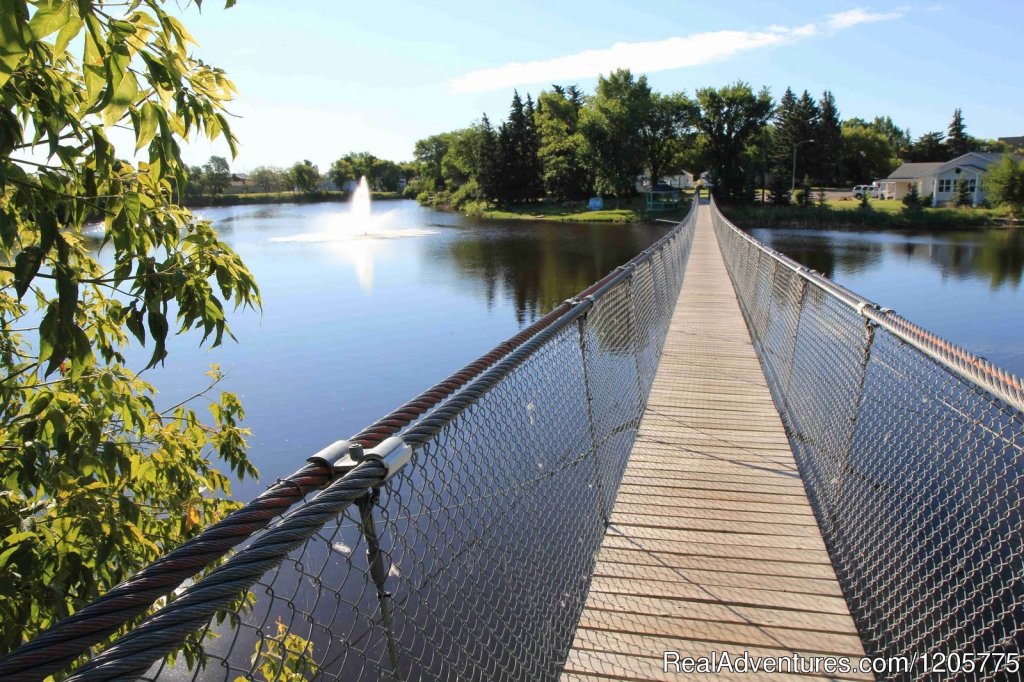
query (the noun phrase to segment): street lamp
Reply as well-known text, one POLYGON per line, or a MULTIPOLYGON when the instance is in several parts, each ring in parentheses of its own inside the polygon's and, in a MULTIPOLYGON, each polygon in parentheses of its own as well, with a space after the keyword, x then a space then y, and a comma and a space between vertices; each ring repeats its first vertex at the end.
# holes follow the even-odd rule
POLYGON ((792 179, 791 192, 795 191, 795 182, 797 165, 797 150, 799 146, 808 143, 813 143, 816 141, 813 139, 808 139, 795 143, 793 149, 793 160, 792 179))

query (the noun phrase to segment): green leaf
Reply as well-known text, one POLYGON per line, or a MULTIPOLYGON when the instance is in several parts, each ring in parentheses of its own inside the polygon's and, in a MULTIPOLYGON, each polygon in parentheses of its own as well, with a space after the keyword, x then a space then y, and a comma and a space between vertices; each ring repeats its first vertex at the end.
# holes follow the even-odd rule
POLYGON ((58 322, 62 329, 71 329, 74 324, 75 313, 77 309, 79 289, 78 283, 73 274, 65 268, 57 268, 54 273, 57 278, 58 306, 58 322))
POLYGON ((18 546, 14 546, 0 553, 0 568, 3 568, 7 563, 10 558, 14 553, 20 549, 18 546))
POLYGON ((139 341, 144 346, 146 342, 146 335, 142 317, 142 312, 133 305, 125 321, 128 329, 139 341))
POLYGON ((8 1, 0 2, 0 87, 3 87, 28 51, 27 30, 23 13, 24 4, 8 1))
POLYGON ((166 317, 160 313, 154 310, 149 310, 147 316, 147 320, 150 333, 154 341, 154 351, 150 361, 146 369, 156 366, 156 364, 161 363, 166 356, 165 346, 165 342, 168 331, 168 323, 166 317))
POLYGON ((107 72, 104 62, 104 51, 98 38, 102 35, 102 29, 97 19, 93 16, 89 15, 86 22, 88 29, 85 36, 85 42, 83 58, 83 67, 86 90, 86 104, 91 111, 98 103, 107 83, 107 72))
POLYGON ((0 212, 0 242, 8 249, 12 249, 17 238, 17 224, 14 218, 7 211, 0 212))
POLYGON ((83 21, 79 16, 72 14, 68 22, 61 28, 55 41, 54 52, 54 58, 60 57, 65 52, 70 41, 76 37, 84 25, 83 21))
POLYGON ((138 83, 134 74, 128 70, 130 59, 126 49, 120 47, 111 53, 109 63, 108 76, 110 97, 103 112, 104 123, 110 127, 119 121, 130 105, 134 104, 139 95, 138 83))
POLYGON ((72 379, 79 379, 87 370, 93 366, 95 359, 92 349, 92 345, 85 331, 76 326, 72 332, 72 351, 71 355, 72 363, 72 379))
POLYGON ((32 280, 38 272, 42 261, 43 253, 42 249, 37 246, 30 246, 21 251, 17 256, 15 260, 15 287, 19 301, 28 289, 32 280))
POLYGON ((62 29, 72 19, 71 2, 56 0, 44 0, 38 4, 38 8, 29 21, 28 28, 34 40, 39 40, 62 29))
POLYGON ((158 123, 157 119, 156 106, 153 102, 148 101, 144 103, 139 112, 139 121, 136 130, 136 151, 140 150, 152 141, 156 133, 158 123))

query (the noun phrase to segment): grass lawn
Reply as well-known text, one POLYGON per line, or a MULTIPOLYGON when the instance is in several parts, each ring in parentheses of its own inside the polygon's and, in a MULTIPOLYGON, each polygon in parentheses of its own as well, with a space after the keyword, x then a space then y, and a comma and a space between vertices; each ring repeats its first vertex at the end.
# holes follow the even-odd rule
POLYGON ((605 209, 597 211, 589 210, 586 202, 534 203, 502 208, 488 208, 473 213, 487 219, 540 220, 556 222, 591 222, 632 223, 650 221, 659 218, 671 220, 681 219, 689 209, 690 199, 684 194, 679 210, 647 213, 645 196, 638 196, 617 202, 613 200, 605 200, 605 209))
POLYGON ((742 227, 803 227, 821 229, 900 229, 923 230, 964 229, 1005 225, 1006 209, 1001 207, 993 209, 977 208, 925 208, 917 212, 906 212, 900 200, 871 200, 867 210, 861 209, 858 200, 833 200, 821 207, 776 207, 761 205, 731 206, 723 207, 724 213, 742 227))

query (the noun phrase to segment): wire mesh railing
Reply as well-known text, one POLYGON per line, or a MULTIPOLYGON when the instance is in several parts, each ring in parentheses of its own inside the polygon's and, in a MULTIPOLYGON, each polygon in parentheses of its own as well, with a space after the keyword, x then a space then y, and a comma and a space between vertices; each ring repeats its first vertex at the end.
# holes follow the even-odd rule
POLYGON ((721 249, 776 405, 780 412, 835 569, 868 654, 946 661, 947 677, 1006 679, 1007 671, 979 665, 982 655, 1018 654, 1024 646, 1024 384, 1020 379, 945 341, 773 251, 735 227, 713 205, 712 216, 721 249))
MULTIPOLYGON (((265 680, 490 679, 535 680, 556 678, 569 649, 588 589, 594 561, 647 399, 682 280, 693 234, 694 210, 660 241, 534 326, 459 373, 356 436, 325 449, 304 471, 335 470, 335 479, 316 495, 296 491, 302 503, 263 530, 280 509, 268 512, 254 534, 235 554, 200 578, 163 584, 142 601, 166 594, 167 603, 71 673, 68 679, 265 680)), ((28 647, 36 662, 60 643, 59 625, 42 646, 28 647)), ((18 679, 40 679, 39 669, 18 672, 18 679)), ((17 652, 0 663, 16 671, 17 652)), ((90 631, 89 618, 80 618, 73 627, 90 631)), ((110 627, 110 607, 96 616, 110 627)), ((132 580, 117 594, 132 595, 132 580)))

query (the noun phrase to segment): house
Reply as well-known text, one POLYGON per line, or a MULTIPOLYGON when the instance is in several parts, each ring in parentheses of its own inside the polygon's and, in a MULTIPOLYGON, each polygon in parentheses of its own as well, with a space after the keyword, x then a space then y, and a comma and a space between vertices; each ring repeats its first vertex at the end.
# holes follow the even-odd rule
POLYGON ((1024 136, 1015 136, 1011 137, 1002 137, 998 138, 998 141, 1004 143, 1012 151, 1024 149, 1024 136))
MULTIPOLYGON (((692 173, 684 171, 681 174, 661 177, 656 184, 663 185, 678 189, 686 189, 694 187, 694 177, 692 173)), ((650 177, 646 175, 637 176, 635 187, 638 192, 645 192, 650 191, 651 187, 650 182, 650 177)))
POLYGON ((952 160, 944 162, 904 163, 895 170, 885 179, 877 181, 883 197, 887 199, 901 199, 909 193, 911 187, 916 187, 921 197, 932 196, 932 206, 937 206, 953 199, 957 180, 965 181, 976 205, 985 200, 982 182, 985 174, 990 166, 999 160, 1002 154, 982 152, 970 152, 952 160))

